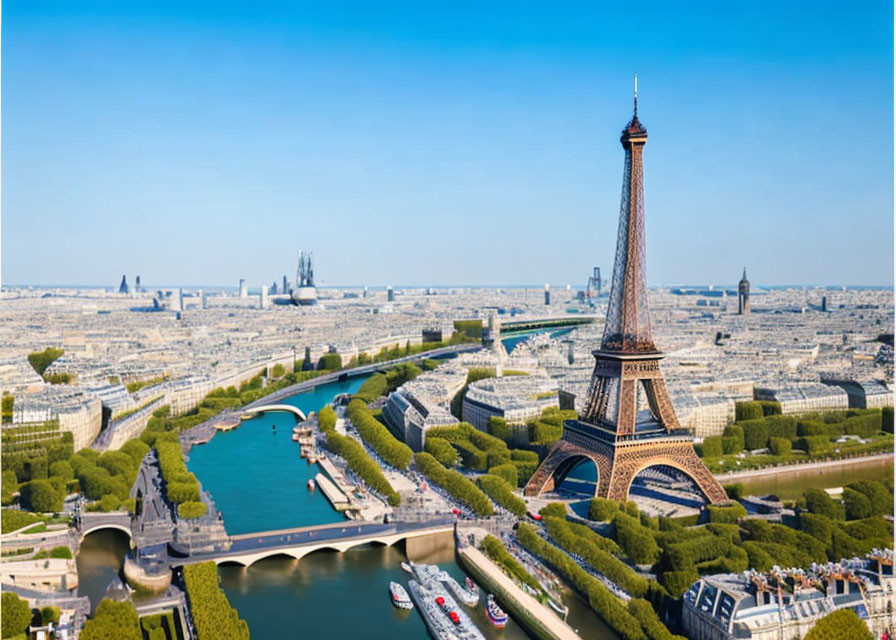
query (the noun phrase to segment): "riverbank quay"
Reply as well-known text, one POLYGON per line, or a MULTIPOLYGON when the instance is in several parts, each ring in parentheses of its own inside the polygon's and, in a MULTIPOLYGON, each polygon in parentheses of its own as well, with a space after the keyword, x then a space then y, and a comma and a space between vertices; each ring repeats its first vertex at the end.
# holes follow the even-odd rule
POLYGON ((578 634, 547 607, 521 589, 495 564, 476 548, 467 546, 457 548, 457 554, 462 568, 472 574, 475 580, 496 595, 502 606, 506 609, 534 636, 543 640, 581 640, 578 634))
POLYGON ((275 391, 260 398, 236 410, 225 410, 203 422, 194 426, 179 435, 183 452, 186 453, 194 446, 208 443, 220 429, 217 425, 230 424, 236 416, 236 427, 239 423, 239 415, 245 410, 267 405, 292 396, 311 391, 319 386, 338 381, 371 374, 404 363, 417 361, 429 358, 437 358, 482 350, 482 345, 478 342, 452 345, 386 361, 328 372, 275 391))
POLYGON ((893 460, 894 456, 893 451, 879 454, 850 458, 840 458, 832 460, 795 462, 789 464, 715 475, 716 479, 723 484, 729 484, 743 479, 769 477, 778 477, 791 473, 801 473, 807 471, 833 468, 845 466, 893 460))

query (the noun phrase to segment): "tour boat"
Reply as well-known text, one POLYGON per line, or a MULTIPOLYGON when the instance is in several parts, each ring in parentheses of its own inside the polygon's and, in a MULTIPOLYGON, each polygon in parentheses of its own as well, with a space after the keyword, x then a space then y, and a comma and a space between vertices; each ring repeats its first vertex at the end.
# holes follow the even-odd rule
POLYGON ((478 599, 479 591, 478 587, 469 577, 465 577, 465 581, 464 582, 466 587, 471 593, 475 594, 478 599))
POLYGON ((566 616, 568 612, 568 608, 564 605, 557 604, 553 599, 549 598, 547 600, 549 606, 556 612, 561 616, 566 616))
POLYGON ((297 442, 301 439, 300 438, 299 434, 295 433, 293 433, 291 439, 293 440, 291 441, 297 442))
POLYGON ((398 582, 393 581, 388 584, 393 605, 402 609, 409 609, 413 608, 413 604, 404 587, 398 582))
POLYGON ((307 487, 310 492, 314 492, 316 488, 316 483, 314 479, 310 478, 307 483, 307 487))
POLYGON ((500 608, 495 600, 494 595, 489 594, 487 598, 486 609, 487 616, 492 624, 497 628, 504 628, 507 621, 507 614, 500 608))
POLYGON ((307 460, 309 463, 313 464, 317 463, 318 459, 317 455, 313 452, 308 455, 307 460))
POLYGON ((413 575, 413 573, 414 573, 412 568, 409 564, 405 562, 401 562, 400 565, 402 569, 403 570, 408 573, 413 575))

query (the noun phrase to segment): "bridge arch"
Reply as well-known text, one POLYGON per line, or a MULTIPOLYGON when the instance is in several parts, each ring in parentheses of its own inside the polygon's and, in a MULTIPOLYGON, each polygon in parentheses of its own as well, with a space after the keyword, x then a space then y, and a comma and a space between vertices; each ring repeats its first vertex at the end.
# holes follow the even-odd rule
POLYGON ((131 528, 122 524, 106 522, 106 523, 89 524, 81 529, 79 535, 79 541, 83 541, 86 536, 102 530, 116 530, 125 533, 129 539, 133 538, 131 528))
POLYGON ((670 457, 659 457, 650 459, 650 460, 633 468, 625 480, 624 489, 625 493, 624 500, 628 501, 632 483, 637 476, 644 471, 651 468, 664 466, 672 468, 680 472, 690 480, 708 504, 713 503, 713 499, 706 487, 702 485, 701 478, 685 465, 674 458, 670 457))
POLYGON ((594 496, 597 496, 601 478, 601 474, 596 456, 591 456, 579 454, 573 454, 562 460, 558 465, 552 476, 554 489, 559 488, 572 472, 583 464, 589 464, 593 467, 595 476, 594 481, 594 496))
POLYGON ((286 404, 272 404, 262 406, 242 409, 242 414, 257 414, 274 411, 287 412, 292 413, 295 417, 297 422, 303 421, 307 419, 307 417, 302 410, 292 405, 286 404))
POLYGON ((573 469, 583 461, 588 460, 593 463, 596 470, 595 496, 605 492, 610 480, 610 462, 607 456, 560 441, 541 464, 527 484, 524 490, 526 496, 537 496, 553 490, 560 485, 573 469))

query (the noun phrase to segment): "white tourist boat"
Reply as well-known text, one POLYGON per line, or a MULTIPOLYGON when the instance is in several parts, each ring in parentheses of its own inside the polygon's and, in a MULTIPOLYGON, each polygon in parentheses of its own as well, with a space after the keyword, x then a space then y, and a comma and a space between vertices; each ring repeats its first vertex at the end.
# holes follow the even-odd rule
POLYGON ((407 592, 401 584, 392 580, 389 585, 389 589, 391 597, 392 604, 398 608, 405 609, 413 609, 413 604, 407 592))

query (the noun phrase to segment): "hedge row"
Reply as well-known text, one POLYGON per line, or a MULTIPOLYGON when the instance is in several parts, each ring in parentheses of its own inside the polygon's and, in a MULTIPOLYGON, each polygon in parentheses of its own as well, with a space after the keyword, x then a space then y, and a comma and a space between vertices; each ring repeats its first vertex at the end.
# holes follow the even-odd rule
POLYGON ((514 514, 518 516, 523 516, 526 512, 526 503, 514 493, 515 484, 513 488, 503 477, 488 474, 478 477, 476 483, 483 492, 497 504, 514 514))
POLYGON ((239 618, 238 613, 230 604, 226 596, 219 586, 217 568, 213 561, 187 565, 183 569, 183 577, 187 595, 190 603, 190 613, 196 630, 197 640, 249 640, 249 631, 247 623, 239 618))
MULTIPOLYGON (((457 464, 458 458, 457 450, 447 441, 441 438, 431 436, 426 438, 424 445, 424 451, 436 458, 445 467, 450 468, 457 464)), ((514 467, 514 475, 516 471, 514 467)))
POLYGON ((568 554, 541 538, 532 527, 523 523, 517 528, 517 536, 522 546, 534 554, 544 558, 582 593, 586 595, 592 608, 623 640, 667 640, 680 638, 669 634, 655 613, 651 616, 639 606, 635 604, 639 615, 635 615, 595 577, 590 574, 575 562, 568 554), (648 620, 642 623, 642 617, 645 613, 648 620))
MULTIPOLYGON (((539 462, 537 453, 519 449, 510 449, 502 439, 478 430, 470 424, 462 422, 456 425, 432 428, 427 433, 427 445, 433 437, 450 444, 456 451, 464 468, 482 472, 494 467, 511 464, 516 468, 517 476, 514 482, 518 487, 524 485, 535 471, 539 462)), ((436 444, 438 454, 423 447, 443 464, 450 458, 442 444, 436 444)))
POLYGON ((168 441, 157 441, 155 445, 162 477, 164 481, 164 489, 167 499, 178 507, 177 512, 179 517, 188 518, 197 518, 205 515, 207 507, 201 501, 199 484, 196 476, 187 470, 179 443, 168 441), (191 503, 185 508, 180 508, 186 503, 191 503))
POLYGON ((362 445, 352 438, 338 434, 335 430, 331 430, 326 433, 326 447, 335 454, 343 458, 349 466, 370 488, 387 497, 389 504, 395 506, 400 505, 400 496, 391 486, 377 463, 371 458, 362 445))
POLYGON ((432 483, 437 484, 459 501, 467 506, 480 517, 487 517, 493 515, 494 511, 492 504, 487 496, 470 480, 454 469, 447 469, 442 465, 430 454, 423 452, 414 455, 417 470, 427 477, 432 483))
POLYGON ((413 458, 413 453, 409 447, 395 438, 383 424, 376 419, 363 401, 355 399, 349 403, 346 412, 352 424, 366 443, 372 447, 382 459, 394 467, 401 470, 407 469, 413 458))
POLYGON ((541 587, 535 579, 507 550, 503 543, 499 539, 487 534, 481 545, 481 550, 493 561, 504 569, 506 573, 537 591, 542 591, 541 587))
POLYGON ((559 547, 571 553, 581 556, 590 566, 633 596, 640 597, 646 594, 648 589, 648 580, 638 574, 631 568, 607 550, 608 545, 603 542, 604 538, 591 530, 575 532, 566 520, 554 517, 545 517, 544 522, 550 536, 559 547))
POLYGON ((576 411, 563 411, 555 407, 550 407, 543 410, 542 415, 538 418, 527 423, 529 440, 530 444, 540 446, 549 446, 555 443, 562 435, 562 425, 564 420, 577 418, 576 411))
POLYGON ((328 431, 336 427, 337 417, 335 412, 331 406, 327 405, 320 410, 317 417, 319 428, 323 431, 328 431))

